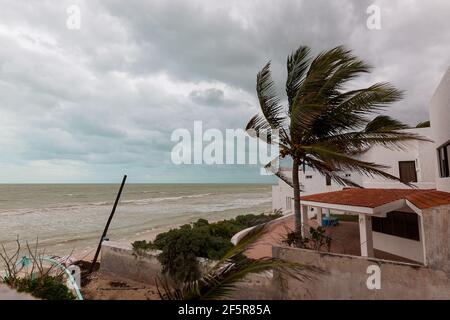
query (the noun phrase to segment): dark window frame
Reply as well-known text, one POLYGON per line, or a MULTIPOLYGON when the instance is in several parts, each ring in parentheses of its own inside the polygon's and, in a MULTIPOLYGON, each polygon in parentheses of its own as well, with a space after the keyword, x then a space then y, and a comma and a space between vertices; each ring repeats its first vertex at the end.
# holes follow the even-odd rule
POLYGON ((440 178, 446 178, 450 177, 450 162, 448 156, 448 148, 450 151, 450 140, 439 147, 437 149, 437 157, 438 161, 439 173, 440 178))
POLYGON ((331 186, 331 180, 332 180, 330 175, 326 175, 326 186, 331 186))
POLYGON ((399 176, 400 180, 407 183, 414 182, 418 182, 417 171, 416 165, 416 161, 414 160, 409 160, 407 161, 400 161, 398 162, 399 170, 399 176), (401 176, 402 171, 401 168, 401 164, 412 163, 414 164, 414 180, 412 181, 403 181, 402 177, 401 176))
POLYGON ((386 218, 376 217, 372 217, 372 231, 390 235, 410 240, 420 241, 420 222, 418 214, 398 211, 391 211, 393 212, 388 212, 386 218))

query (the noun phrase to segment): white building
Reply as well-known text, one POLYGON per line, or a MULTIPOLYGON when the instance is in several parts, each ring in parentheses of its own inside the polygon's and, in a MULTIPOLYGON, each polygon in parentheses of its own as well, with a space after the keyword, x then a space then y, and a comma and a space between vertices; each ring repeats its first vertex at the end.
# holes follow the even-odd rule
MULTIPOLYGON (((450 101, 450 68, 444 76, 431 101, 429 110, 430 114, 431 128, 407 129, 434 141, 411 141, 405 150, 392 150, 376 146, 360 156, 362 160, 384 165, 389 168, 385 171, 400 178, 403 182, 412 182, 417 188, 413 189, 399 182, 388 181, 381 178, 372 178, 348 172, 340 173, 360 185, 365 189, 345 189, 316 172, 306 170, 300 174, 302 189, 302 224, 307 225, 311 216, 317 216, 317 222, 322 225, 322 214, 331 212, 338 214, 347 213, 359 216, 359 236, 361 256, 374 257, 374 249, 384 252, 450 273, 450 101)), ((286 183, 281 181, 272 189, 274 209, 281 209, 285 212, 291 212, 293 207, 292 190, 286 183)), ((288 168, 283 173, 290 175, 288 168)))
MULTIPOLYGON (((408 182, 412 182, 418 189, 435 189, 450 192, 450 68, 444 76, 431 101, 429 110, 430 114, 431 128, 417 128, 405 130, 418 134, 434 142, 420 141, 410 141, 407 147, 402 150, 392 150, 379 146, 372 148, 359 157, 362 160, 387 166, 386 172, 408 182)), ((343 186, 308 168, 300 170, 299 174, 302 192, 300 196, 342 190, 343 186)), ((291 212, 293 205, 293 192, 291 187, 280 179, 277 185, 272 186, 272 209, 280 209, 285 213, 291 212)), ((380 177, 372 177, 362 176, 349 171, 340 174, 366 188, 388 188, 403 189, 409 187, 399 182, 386 180, 380 177)), ((291 168, 280 168, 284 175, 292 177, 291 168)))
POLYGON ((430 120, 432 124, 432 138, 434 141, 435 154, 437 155, 436 169, 436 186, 438 190, 450 192, 450 169, 449 165, 450 161, 450 68, 444 76, 433 96, 430 105, 430 120))

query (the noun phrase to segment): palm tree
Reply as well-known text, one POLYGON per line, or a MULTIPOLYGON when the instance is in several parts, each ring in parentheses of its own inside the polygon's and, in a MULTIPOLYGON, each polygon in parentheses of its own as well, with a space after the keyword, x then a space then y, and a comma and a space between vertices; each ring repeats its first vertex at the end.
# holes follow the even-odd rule
MULTIPOLYGON (((322 269, 309 265, 304 265, 277 258, 269 257, 254 259, 248 258, 245 254, 267 230, 266 224, 257 226, 253 229, 221 258, 217 263, 208 270, 197 280, 192 280, 184 282, 180 287, 175 287, 170 284, 167 278, 161 281, 157 282, 158 292, 161 299, 166 300, 211 300, 229 298, 237 288, 237 286, 244 278, 250 274, 257 274, 275 270, 281 275, 287 276, 295 279, 299 281, 311 280, 315 274, 322 273, 322 269)), ((280 277, 281 284, 282 286, 284 277, 280 277)))
MULTIPOLYGON (((287 109, 281 103, 281 98, 277 95, 271 73, 269 61, 257 75, 256 89, 262 113, 254 116, 247 125, 246 129, 249 134, 260 138, 269 143, 278 143, 280 147, 280 158, 291 157, 293 161, 292 170, 292 181, 279 172, 275 173, 293 187, 294 195, 295 231, 301 232, 299 168, 308 166, 342 185, 360 187, 353 182, 339 175, 339 171, 350 170, 370 176, 378 176, 399 181, 397 177, 382 171, 387 167, 374 163, 360 160, 355 156, 374 145, 381 145, 391 148, 404 148, 406 142, 412 139, 424 139, 415 134, 403 131, 407 126, 387 116, 379 116, 370 122, 370 116, 402 98, 403 93, 388 83, 377 83, 365 88, 349 90, 347 84, 358 76, 369 72, 371 67, 363 61, 354 56, 351 51, 339 46, 318 54, 313 60, 310 56, 310 48, 301 46, 287 58, 287 79, 286 83, 287 109), (270 130, 279 130, 278 138, 270 134, 270 130)), ((271 170, 272 162, 265 166, 271 170)))
POLYGON ((421 122, 416 125, 416 128, 424 128, 432 126, 430 125, 430 121, 429 120, 427 121, 421 122))

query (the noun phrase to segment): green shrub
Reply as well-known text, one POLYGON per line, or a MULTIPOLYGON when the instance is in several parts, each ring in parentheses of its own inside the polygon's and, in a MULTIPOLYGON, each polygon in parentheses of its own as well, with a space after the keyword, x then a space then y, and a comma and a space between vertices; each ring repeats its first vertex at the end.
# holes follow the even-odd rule
POLYGON ((309 249, 320 251, 324 246, 327 251, 330 251, 332 238, 326 235, 326 229, 320 226, 316 228, 310 227, 309 232, 309 236, 307 237, 301 235, 301 232, 295 231, 290 231, 283 237, 282 242, 283 243, 293 247, 309 249))
POLYGON ((153 242, 141 241, 136 241, 132 244, 135 251, 138 254, 143 251, 157 249, 162 251, 158 258, 163 268, 163 273, 168 273, 173 280, 180 283, 188 281, 194 281, 200 277, 200 268, 197 259, 199 257, 217 260, 223 257, 227 251, 233 247, 231 239, 235 234, 244 229, 250 227, 278 218, 282 214, 276 213, 268 215, 263 214, 257 215, 250 214, 237 216, 235 219, 225 220, 213 223, 209 223, 206 219, 199 219, 195 222, 191 224, 185 224, 176 229, 172 229, 164 233, 158 234, 153 242))
POLYGON ((133 250, 137 253, 140 253, 145 252, 149 250, 154 250, 158 248, 151 242, 148 242, 144 240, 139 240, 132 243, 133 250))
POLYGON ((358 215, 346 214, 331 214, 330 216, 339 220, 339 221, 343 221, 358 222, 359 220, 359 219, 358 215))
MULTIPOLYGON (((61 277, 54 277, 48 275, 40 277, 34 278, 28 277, 15 279, 14 284, 15 289, 20 292, 25 292, 30 294, 37 298, 48 300, 74 300, 75 296, 63 282, 61 277)), ((8 284, 8 278, 4 282, 8 284)))

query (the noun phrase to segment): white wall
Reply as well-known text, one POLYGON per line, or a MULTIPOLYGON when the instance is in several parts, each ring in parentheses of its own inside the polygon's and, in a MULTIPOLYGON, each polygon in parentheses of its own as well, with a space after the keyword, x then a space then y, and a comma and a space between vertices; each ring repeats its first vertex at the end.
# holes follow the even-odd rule
POLYGON ((423 248, 422 242, 394 236, 382 233, 376 232, 372 232, 373 238, 373 242, 374 248, 388 253, 409 259, 417 262, 424 263, 423 248))
MULTIPOLYGON (((435 147, 432 142, 422 141, 410 141, 406 147, 402 150, 392 150, 379 146, 375 146, 359 157, 361 160, 384 165, 388 167, 385 171, 399 178, 399 161, 415 161, 418 182, 414 184, 419 188, 424 189, 432 189, 436 188, 436 175, 437 157, 435 147)), ((326 178, 321 174, 308 168, 304 173, 301 169, 299 173, 300 182, 303 191, 300 195, 307 195, 342 190, 342 186, 333 181, 330 186, 326 186, 326 178)), ((410 188, 399 182, 384 179, 380 177, 369 177, 348 171, 340 173, 342 176, 351 175, 347 178, 366 188, 410 188)), ((281 209, 285 212, 291 212, 287 199, 293 197, 293 191, 291 187, 281 180, 279 180, 278 185, 272 187, 272 205, 273 209, 281 209)), ((419 128, 417 129, 408 129, 407 131, 415 133, 426 138, 431 139, 431 128, 419 128)), ((293 176, 290 168, 285 168, 281 170, 285 176, 289 177, 293 176)))
MULTIPOLYGON (((430 118, 432 129, 432 137, 435 143, 434 155, 438 152, 436 150, 437 148, 450 140, 450 68, 445 74, 441 81, 432 98, 430 104, 430 118)), ((436 184, 437 189, 443 191, 450 192, 450 177, 440 179, 437 165, 435 172, 437 177, 436 184)))
MULTIPOLYGON (((419 188, 424 189, 434 189, 436 186, 436 179, 435 170, 437 164, 437 160, 434 143, 425 141, 410 141, 406 147, 402 150, 392 150, 379 146, 373 147, 359 158, 364 161, 377 163, 388 167, 384 171, 399 178, 399 161, 416 161, 416 172, 418 182, 414 184, 419 188)), ((371 177, 363 176, 362 179, 363 186, 367 188, 407 188, 409 187, 399 182, 384 179, 381 177, 371 177)), ((405 130, 406 131, 417 134, 423 137, 431 139, 431 128, 418 128, 405 130)))
MULTIPOLYGON (((341 190, 344 187, 331 180, 331 186, 326 186, 326 177, 312 170, 305 170, 305 174, 303 171, 298 172, 302 191, 300 196, 341 190)), ((283 181, 279 179, 277 185, 272 186, 272 210, 279 209, 286 213, 292 212, 293 208, 293 203, 289 204, 289 199, 293 202, 293 189, 283 181)), ((359 184, 360 180, 360 177, 353 173, 349 172, 343 172, 342 175, 348 174, 352 175, 348 179, 355 179, 359 184)), ((290 169, 281 169, 284 175, 290 178, 292 177, 292 173, 290 169)), ((313 215, 316 211, 311 211, 309 215, 313 215)))
POLYGON ((388 299, 450 299, 450 279, 447 274, 442 271, 416 265, 355 256, 336 254, 288 247, 274 246, 273 251, 273 256, 291 262, 318 267, 324 272, 319 274, 312 274, 312 280, 300 281, 291 277, 286 277, 284 282, 280 281, 280 273, 274 272, 274 279, 278 285, 276 289, 280 296, 276 299, 297 299, 301 300, 314 299, 375 299, 379 300, 388 299), (381 290, 370 290, 367 286, 369 266, 378 265, 381 271, 381 290))

